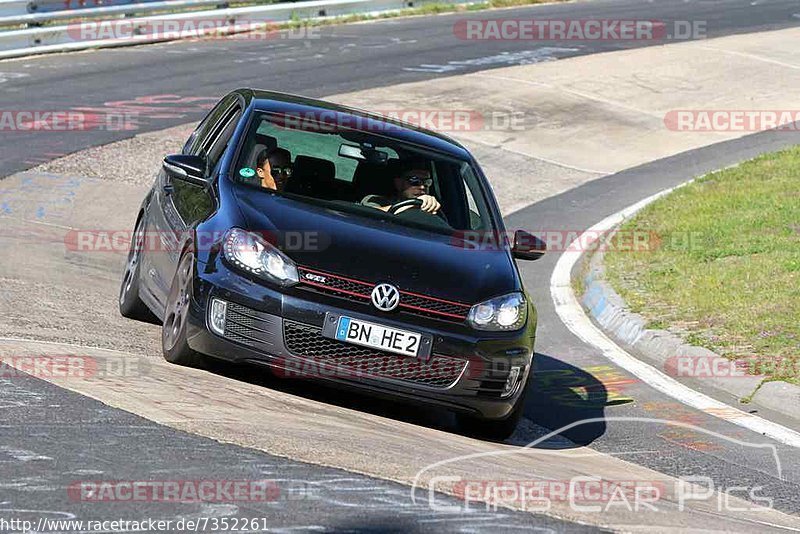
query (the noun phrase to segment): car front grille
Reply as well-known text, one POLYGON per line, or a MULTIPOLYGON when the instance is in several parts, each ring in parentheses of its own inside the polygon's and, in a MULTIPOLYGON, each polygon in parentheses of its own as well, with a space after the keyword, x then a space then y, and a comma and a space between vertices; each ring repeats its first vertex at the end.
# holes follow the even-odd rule
POLYGON ((279 317, 254 310, 236 303, 228 302, 227 308, 224 337, 241 344, 247 345, 265 352, 273 354, 280 352, 281 342, 280 338, 281 332, 281 321, 279 317))
MULTIPOLYGON (((303 267, 298 268, 301 283, 301 287, 363 303, 369 303, 372 291, 376 284, 303 267)), ((399 308, 409 313, 456 322, 464 322, 471 307, 471 305, 401 290, 399 308)))
POLYGON ((321 328, 284 320, 284 343, 288 351, 296 356, 333 369, 344 377, 358 377, 400 381, 415 385, 443 388, 450 386, 458 380, 468 363, 464 360, 433 354, 427 362, 415 358, 396 355, 388 352, 354 345, 323 337, 321 328))

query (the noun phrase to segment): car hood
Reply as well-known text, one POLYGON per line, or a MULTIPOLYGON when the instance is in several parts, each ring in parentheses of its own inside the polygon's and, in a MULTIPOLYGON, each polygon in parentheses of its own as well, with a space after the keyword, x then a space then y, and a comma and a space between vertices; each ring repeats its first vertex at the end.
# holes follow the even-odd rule
POLYGON ((467 248, 458 237, 406 227, 389 222, 303 202, 271 193, 250 190, 237 190, 238 202, 249 230, 265 235, 300 266, 374 283, 389 282, 404 290, 471 304, 496 296, 520 289, 518 274, 508 252, 504 250, 479 250, 467 248))

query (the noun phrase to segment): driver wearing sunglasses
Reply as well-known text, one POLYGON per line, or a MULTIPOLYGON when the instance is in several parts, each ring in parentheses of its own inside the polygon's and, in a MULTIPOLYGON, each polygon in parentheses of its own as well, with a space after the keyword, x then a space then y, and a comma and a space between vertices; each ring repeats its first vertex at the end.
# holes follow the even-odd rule
MULTIPOLYGON (((362 203, 387 212, 393 205, 406 200, 417 199, 423 201, 418 209, 431 214, 437 214, 441 206, 437 199, 428 193, 432 184, 432 180, 430 171, 416 167, 414 167, 402 173, 393 180, 396 193, 395 198, 390 198, 373 195, 366 197, 362 203)), ((415 206, 406 206, 395 211, 396 215, 415 206)))
POLYGON ((291 156, 288 150, 276 147, 271 149, 265 149, 259 153, 256 162, 257 167, 256 172, 261 181, 262 187, 279 191, 283 191, 292 174, 291 156))

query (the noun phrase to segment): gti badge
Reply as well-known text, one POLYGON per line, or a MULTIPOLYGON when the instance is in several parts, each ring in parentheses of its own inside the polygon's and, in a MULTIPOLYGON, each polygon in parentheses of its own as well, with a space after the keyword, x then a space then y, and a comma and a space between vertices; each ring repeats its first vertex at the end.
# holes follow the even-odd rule
POLYGON ((304 277, 309 280, 312 281, 320 283, 326 283, 327 278, 326 277, 310 273, 305 273, 304 277))
POLYGON ((400 294, 397 288, 390 284, 382 283, 375 286, 371 294, 371 299, 374 306, 381 311, 388 312, 393 310, 398 306, 400 299, 400 294))

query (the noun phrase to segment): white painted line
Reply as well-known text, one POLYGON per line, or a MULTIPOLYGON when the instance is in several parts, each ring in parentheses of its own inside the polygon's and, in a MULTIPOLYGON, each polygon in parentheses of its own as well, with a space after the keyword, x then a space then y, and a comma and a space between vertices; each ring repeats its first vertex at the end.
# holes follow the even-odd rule
POLYGON ((579 91, 560 85, 506 76, 500 76, 489 73, 474 73, 469 76, 481 77, 495 80, 512 82, 556 90, 559 92, 570 94, 577 97, 593 101, 642 115, 646 115, 656 119, 661 122, 664 118, 663 114, 630 106, 624 103, 579 91))
POLYGON ((27 223, 45 226, 52 227, 60 229, 69 230, 76 230, 78 229, 73 227, 42 221, 32 220, 23 218, 19 218, 10 216, 0 215, 0 219, 6 219, 27 223))
POLYGON ((96 350, 121 354, 128 356, 137 356, 138 354, 130 352, 121 351, 97 346, 85 345, 63 342, 39 340, 38 339, 14 337, 0 337, 0 343, 7 342, 41 344, 74 348, 96 350))
POLYGON ((26 462, 44 460, 53 460, 53 458, 35 453, 35 452, 23 449, 19 449, 6 446, 0 447, 0 452, 3 452, 15 459, 21 462, 26 462))
POLYGON ((698 48, 714 51, 745 58, 776 65, 792 69, 800 69, 800 66, 793 64, 765 57, 754 54, 732 50, 729 50, 706 45, 698 45, 698 48))
MULTIPOLYGON (((692 389, 627 353, 594 324, 585 313, 572 288, 571 281, 571 271, 581 256, 581 251, 568 251, 561 254, 550 279, 551 293, 557 313, 568 329, 583 341, 598 349, 613 363, 623 368, 655 389, 687 405, 710 415, 753 431, 787 445, 800 448, 800 433, 752 414, 747 413, 692 389)), ((671 188, 651 196, 604 219, 587 230, 586 235, 596 238, 633 215, 649 204, 671 192, 677 188, 671 188)))

